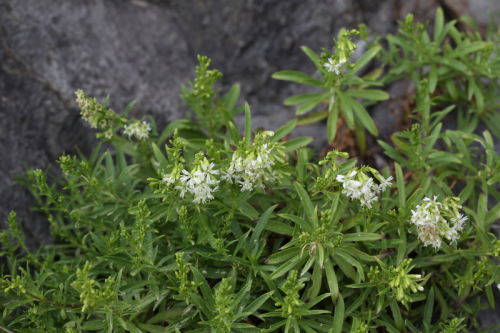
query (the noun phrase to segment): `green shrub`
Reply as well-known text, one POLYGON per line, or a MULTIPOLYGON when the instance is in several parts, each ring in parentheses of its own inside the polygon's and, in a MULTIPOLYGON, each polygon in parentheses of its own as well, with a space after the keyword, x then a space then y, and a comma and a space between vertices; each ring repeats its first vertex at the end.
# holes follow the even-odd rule
POLYGON ((364 25, 358 30, 340 31, 333 54, 326 50, 319 56, 306 47, 302 48, 318 68, 315 76, 293 71, 277 72, 273 77, 310 85, 325 91, 289 97, 284 104, 298 105, 297 114, 302 115, 323 104, 323 110, 294 119, 276 131, 252 130, 250 106, 237 107, 239 84, 222 97, 212 88, 222 73, 208 69, 210 61, 202 56, 191 89, 182 87, 182 97, 194 113, 196 120, 178 119, 159 132, 152 117, 147 120, 126 119, 133 103, 120 115, 79 91, 75 94, 83 115, 106 145, 99 145, 89 158, 62 156, 58 161, 66 178, 47 183, 47 174, 39 170, 29 172, 24 183, 38 200, 38 210, 47 217, 55 242, 29 253, 14 212, 8 217, 9 230, 1 232, 2 254, 7 260, 1 283, 3 317, 0 330, 26 332, 276 332, 466 332, 479 327, 476 319, 484 292, 494 308, 493 289, 499 281, 500 242, 489 230, 500 214, 499 193, 494 185, 500 180, 500 157, 495 153, 492 134, 500 138, 497 95, 500 64, 497 35, 492 24, 484 41, 479 33, 460 33, 453 20, 445 25, 442 10, 437 11, 432 41, 424 24, 414 24, 410 14, 396 36, 388 35, 385 49, 379 37, 369 36, 364 25), (360 164, 346 153, 331 149, 322 159, 306 147, 313 138, 286 139, 295 127, 327 119, 329 142, 340 135, 336 128, 341 118, 356 137, 357 152, 367 153, 366 133, 377 136, 378 130, 365 107, 389 98, 382 85, 405 79, 413 80, 416 90, 412 126, 391 136, 392 143, 379 141, 387 156, 394 161, 394 169, 379 170, 360 164), (355 63, 348 62, 356 47, 350 37, 359 33, 369 47, 355 63), (454 109, 459 129, 442 131, 441 120, 454 109), (245 127, 242 137, 232 117, 244 111, 245 127), (377 56, 380 66, 361 76, 357 76, 377 56), (474 133, 480 121, 490 129, 480 136, 474 133))

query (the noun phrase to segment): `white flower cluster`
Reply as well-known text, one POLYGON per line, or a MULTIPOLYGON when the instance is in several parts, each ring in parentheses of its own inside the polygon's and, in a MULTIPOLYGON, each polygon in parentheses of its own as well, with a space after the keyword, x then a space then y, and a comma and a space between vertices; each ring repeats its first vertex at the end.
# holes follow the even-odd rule
MULTIPOLYGON (((231 183, 236 182, 241 185, 241 191, 249 190, 250 192, 255 187, 265 188, 263 181, 275 182, 278 178, 276 170, 271 171, 275 161, 271 158, 270 153, 272 151, 272 147, 268 149, 268 144, 262 144, 249 154, 245 158, 241 156, 241 152, 237 151, 233 154, 232 160, 227 171, 221 171, 225 174, 221 178, 221 180, 226 180, 231 183)), ((271 133, 272 136, 275 133, 271 133)))
MULTIPOLYGON (((202 163, 201 165, 201 169, 191 173, 191 174, 183 168, 181 178, 180 176, 181 185, 174 188, 181 191, 180 195, 183 199, 187 191, 194 195, 193 203, 200 203, 205 204, 206 202, 214 199, 212 192, 218 191, 218 182, 213 175, 219 174, 219 170, 214 170, 214 162, 209 165, 202 163)), ((163 179, 168 185, 172 184, 175 180, 171 175, 166 175, 163 179)))
POLYGON ((144 139, 149 137, 149 133, 151 130, 150 125, 144 121, 143 120, 142 124, 138 121, 136 121, 132 123, 132 124, 124 126, 124 134, 129 136, 129 139, 133 136, 140 140, 140 139, 144 139))
POLYGON ((328 71, 329 72, 335 72, 336 76, 340 74, 340 69, 343 63, 344 62, 340 62, 336 64, 335 64, 333 59, 331 58, 329 58, 327 63, 324 64, 324 66, 328 71))
POLYGON ((385 191, 387 187, 391 187, 392 183, 389 181, 393 179, 392 175, 386 179, 380 175, 380 185, 374 184, 373 178, 369 178, 363 174, 364 177, 358 177, 358 179, 353 179, 357 174, 357 170, 353 170, 347 175, 337 175, 336 179, 343 184, 342 194, 352 199, 359 199, 361 203, 361 207, 365 207, 372 208, 372 203, 376 201, 378 198, 377 194, 385 191))
POLYGON ((450 227, 449 223, 442 215, 440 209, 448 211, 448 207, 437 201, 437 195, 432 200, 426 197, 423 204, 417 206, 415 211, 412 210, 412 215, 411 222, 417 226, 418 238, 422 241, 424 246, 432 245, 437 250, 441 247, 442 237, 450 240, 451 244, 455 242, 460 238, 458 234, 463 228, 465 222, 468 218, 459 213, 454 217, 449 220, 454 224, 450 227))

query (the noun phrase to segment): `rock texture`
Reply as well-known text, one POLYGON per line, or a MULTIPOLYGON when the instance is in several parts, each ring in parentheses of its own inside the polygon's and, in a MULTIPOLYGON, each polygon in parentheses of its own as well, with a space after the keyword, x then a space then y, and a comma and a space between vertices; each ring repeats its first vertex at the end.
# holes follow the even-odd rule
MULTIPOLYGON (((180 85, 193 78, 197 53, 213 58, 212 65, 224 74, 220 86, 224 92, 235 82, 240 82, 242 87, 241 103, 247 99, 252 108, 254 125, 275 129, 294 117, 294 108, 282 106, 282 101, 287 97, 307 90, 299 85, 272 80, 269 75, 278 70, 291 69, 314 73, 314 67, 299 48, 305 44, 319 53, 321 47, 331 48, 332 39, 341 27, 354 28, 361 22, 379 34, 397 31, 397 20, 401 20, 411 11, 418 20, 432 20, 437 5, 443 5, 449 19, 465 13, 479 19, 483 29, 487 22, 486 9, 500 12, 500 2, 493 0, 278 0, 90 0, 86 1, 70 0, 0 0, 0 154, 0 224, 5 220, 10 210, 16 210, 22 220, 31 248, 37 248, 42 240, 50 242, 48 227, 41 217, 27 209, 33 202, 28 192, 15 183, 13 176, 26 170, 24 164, 31 168, 48 168, 64 151, 74 153, 76 146, 86 154, 95 143, 94 134, 79 116, 74 93, 79 88, 102 101, 111 93, 110 107, 119 112, 132 100, 138 101, 132 113, 136 116, 152 114, 160 126, 183 116, 187 112, 178 95, 180 85)), ((294 135, 313 135, 320 147, 327 140, 324 123, 297 129, 294 135)), ((375 119, 382 123, 392 116, 380 108, 375 119)))

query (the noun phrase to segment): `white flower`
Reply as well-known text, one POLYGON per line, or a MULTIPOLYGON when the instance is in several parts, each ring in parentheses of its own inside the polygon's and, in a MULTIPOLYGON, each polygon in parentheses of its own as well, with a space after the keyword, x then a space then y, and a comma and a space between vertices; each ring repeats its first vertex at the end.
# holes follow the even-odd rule
POLYGON ((166 175, 163 177, 163 181, 168 185, 170 185, 174 183, 175 182, 175 178, 170 175, 166 175))
POLYGON ((203 171, 209 174, 219 174, 219 171, 217 170, 213 170, 214 165, 215 166, 213 162, 207 167, 207 165, 205 164, 202 165, 203 171))
POLYGON ((223 174, 220 179, 222 180, 226 180, 230 183, 233 184, 233 180, 234 168, 232 167, 230 167, 226 173, 226 171, 222 171, 222 175, 223 174))
POLYGON ((186 171, 188 170, 183 169, 182 172, 185 175, 180 177, 181 182, 187 182, 190 178, 190 174, 186 171))
POLYGON ((455 229, 458 231, 462 231, 466 220, 469 218, 465 216, 462 215, 464 214, 458 214, 456 218, 451 218, 450 220, 455 223, 453 227, 455 229))
MULTIPOLYGON (((438 197, 439 196, 434 196, 432 200, 429 198, 426 197, 422 200, 425 201, 431 202, 437 205, 441 206, 442 204, 436 201, 438 197)), ((428 206, 430 204, 429 202, 428 206)))
POLYGON ((500 291, 500 284, 497 284, 497 287, 500 291))
POLYGON ((244 181, 239 181, 239 182, 242 186, 242 187, 241 191, 248 190, 250 190, 250 192, 253 188, 253 186, 249 179, 245 179, 244 181))
POLYGON ((454 243, 456 243, 456 241, 460 239, 456 230, 452 228, 446 232, 450 237, 450 241, 451 241, 450 245, 454 243))
POLYGON ((186 183, 181 181, 182 186, 175 186, 174 189, 179 190, 181 190, 180 197, 183 198, 184 198, 186 191, 188 191, 186 184, 186 183))
POLYGON ((219 181, 212 177, 213 174, 218 174, 219 170, 213 170, 214 164, 212 163, 208 166, 202 164, 203 171, 198 170, 191 174, 185 169, 182 170, 182 176, 180 177, 181 185, 173 188, 181 191, 180 195, 183 199, 186 192, 192 193, 194 197, 193 202, 205 204, 207 201, 215 199, 212 193, 218 191, 218 186, 219 181))
POLYGON ((329 72, 335 72, 336 75, 339 75, 340 73, 339 69, 342 64, 343 63, 334 64, 334 62, 332 58, 329 58, 327 63, 324 64, 324 66, 328 71, 329 72))
POLYGON ((382 176, 380 176, 380 180, 379 191, 385 192, 383 191, 385 191, 387 187, 392 187, 392 183, 390 181, 394 178, 391 176, 386 179, 382 176))

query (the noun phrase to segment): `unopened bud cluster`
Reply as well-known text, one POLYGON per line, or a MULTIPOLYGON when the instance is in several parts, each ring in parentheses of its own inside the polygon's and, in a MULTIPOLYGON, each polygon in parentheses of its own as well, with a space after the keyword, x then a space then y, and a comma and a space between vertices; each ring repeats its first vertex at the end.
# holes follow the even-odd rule
POLYGON ((210 101, 214 94, 213 89, 213 84, 221 78, 222 78, 222 73, 217 70, 207 70, 211 62, 212 61, 205 56, 198 56, 198 60, 201 65, 196 67, 196 73, 197 77, 194 84, 192 84, 193 88, 192 94, 196 97, 201 105, 205 106, 210 101))
POLYGON ((188 294, 191 292, 196 292, 195 282, 189 280, 188 275, 190 271, 189 265, 185 261, 183 258, 184 256, 184 252, 178 252, 175 254, 176 258, 176 262, 177 268, 175 271, 175 276, 179 287, 175 288, 178 292, 178 296, 177 298, 184 301, 189 305, 191 301, 191 296, 188 294))
POLYGON ((417 274, 408 274, 415 266, 409 266, 413 260, 410 259, 404 259, 398 267, 390 267, 380 272, 379 267, 371 267, 368 276, 371 283, 380 287, 389 287, 392 291, 395 298, 403 304, 406 305, 410 302, 412 302, 410 295, 411 292, 416 293, 424 290, 423 286, 418 284, 421 280, 421 275, 417 274))
POLYGON ((457 333, 462 331, 466 326, 467 325, 462 325, 462 322, 466 319, 464 318, 455 318, 447 325, 440 323, 441 333, 457 333))
POLYGON ((298 275, 297 271, 291 271, 286 281, 281 289, 286 295, 284 298, 283 302, 278 302, 274 305, 282 307, 282 317, 292 317, 295 315, 294 310, 304 303, 300 299, 299 291, 303 289, 305 286, 302 279, 298 280, 297 275, 298 275))
POLYGON ((78 269, 76 274, 78 279, 77 281, 73 282, 73 286, 80 292, 80 299, 83 303, 82 311, 91 310, 98 306, 100 302, 108 304, 114 300, 116 296, 113 290, 114 283, 114 279, 110 277, 105 280, 105 285, 102 289, 97 282, 89 277, 91 266, 88 260, 85 264, 83 269, 78 269))
POLYGON ((19 294, 22 293, 26 293, 26 282, 24 278, 20 278, 22 277, 18 275, 10 281, 6 279, 2 280, 2 287, 4 287, 4 292, 6 293, 10 291, 11 290, 15 291, 19 294))
POLYGON ((230 332, 231 325, 232 321, 233 312, 231 306, 234 300, 231 291, 231 286, 228 279, 224 278, 217 289, 215 289, 215 293, 214 297, 215 303, 215 309, 214 313, 216 314, 214 321, 219 321, 219 329, 223 330, 220 332, 230 332))

